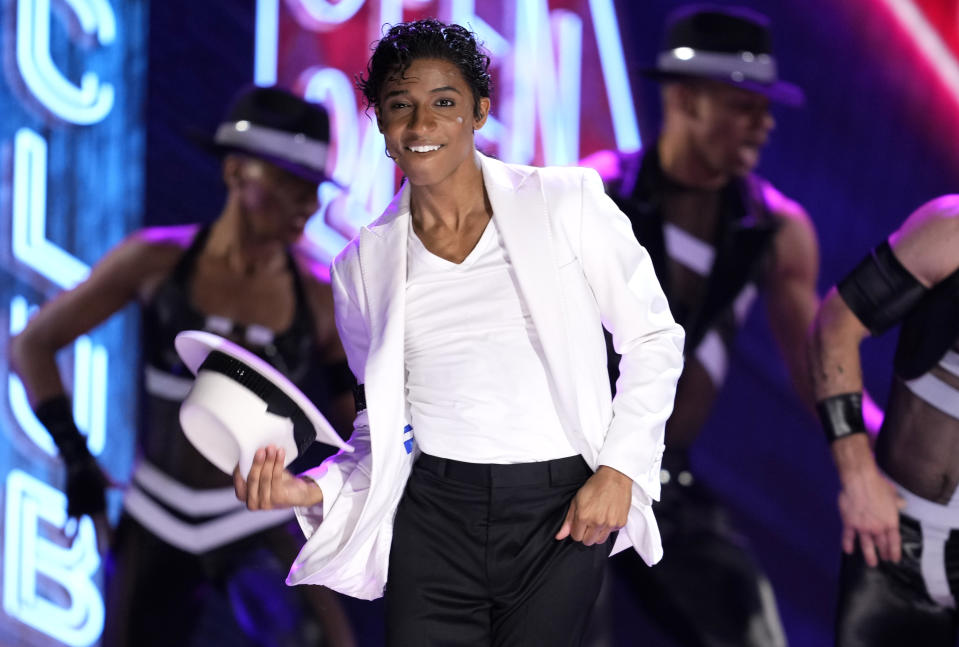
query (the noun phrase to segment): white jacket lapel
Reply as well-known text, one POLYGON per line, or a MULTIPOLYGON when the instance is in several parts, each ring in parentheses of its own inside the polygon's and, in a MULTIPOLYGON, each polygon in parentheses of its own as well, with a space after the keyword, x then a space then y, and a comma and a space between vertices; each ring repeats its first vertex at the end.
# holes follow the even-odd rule
POLYGON ((410 224, 409 187, 405 184, 381 217, 360 231, 359 251, 361 271, 370 311, 371 358, 377 353, 379 344, 393 340, 390 334, 399 325, 401 339, 405 307, 406 263, 407 243, 410 224))
POLYGON ((565 306, 553 241, 553 234, 540 176, 533 172, 509 167, 492 159, 480 156, 486 189, 493 211, 493 216, 510 258, 520 290, 539 336, 559 408, 568 423, 567 428, 579 446, 582 435, 574 432, 579 428, 578 411, 569 347, 565 306))
POLYGON ((380 467, 374 471, 376 478, 394 479, 393 470, 402 469, 401 463, 382 459, 385 453, 395 457, 403 445, 403 428, 406 418, 404 345, 405 323, 405 294, 407 270, 407 242, 410 224, 409 187, 405 185, 381 217, 360 232, 359 261, 370 314, 370 347, 365 376, 367 401, 374 404, 368 411, 370 425, 373 462, 380 467))

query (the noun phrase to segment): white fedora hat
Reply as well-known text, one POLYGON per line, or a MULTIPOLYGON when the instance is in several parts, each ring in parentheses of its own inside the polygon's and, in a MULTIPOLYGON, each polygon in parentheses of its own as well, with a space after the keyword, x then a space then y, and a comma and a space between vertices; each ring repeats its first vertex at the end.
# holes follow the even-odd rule
POLYGON ((350 452, 354 449, 342 439, 311 401, 291 382, 273 367, 256 355, 220 336, 202 331, 186 331, 178 334, 175 340, 176 350, 185 364, 196 376, 193 386, 180 407, 180 424, 187 438, 204 457, 227 474, 231 474, 238 463, 244 478, 249 472, 255 452, 266 445, 274 445, 285 450, 285 466, 289 464, 315 440, 350 452))

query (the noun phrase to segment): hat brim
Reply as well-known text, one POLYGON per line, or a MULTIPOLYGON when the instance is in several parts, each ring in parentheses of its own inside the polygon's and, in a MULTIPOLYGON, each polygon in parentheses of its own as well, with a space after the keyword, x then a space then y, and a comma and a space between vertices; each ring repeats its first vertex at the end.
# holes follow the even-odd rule
POLYGON ((344 441, 313 403, 287 378, 276 369, 258 356, 226 339, 214 334, 203 331, 185 331, 178 334, 175 339, 175 347, 180 357, 191 372, 195 375, 203 362, 212 351, 218 351, 244 363, 268 380, 286 395, 301 409, 316 431, 316 441, 333 446, 348 452, 353 452, 353 447, 344 441))
POLYGON ((727 85, 763 95, 775 102, 792 107, 801 107, 805 102, 805 94, 800 87, 792 83, 780 80, 770 83, 764 83, 748 80, 736 81, 725 75, 689 74, 662 71, 656 68, 645 68, 639 72, 644 76, 652 80, 661 82, 695 80, 700 79, 716 81, 727 85))
POLYGON ((233 153, 260 159, 276 166, 300 178, 317 183, 331 182, 341 187, 339 183, 322 170, 311 167, 258 151, 236 146, 229 146, 218 143, 204 133, 188 132, 187 137, 197 146, 212 156, 221 157, 233 153))

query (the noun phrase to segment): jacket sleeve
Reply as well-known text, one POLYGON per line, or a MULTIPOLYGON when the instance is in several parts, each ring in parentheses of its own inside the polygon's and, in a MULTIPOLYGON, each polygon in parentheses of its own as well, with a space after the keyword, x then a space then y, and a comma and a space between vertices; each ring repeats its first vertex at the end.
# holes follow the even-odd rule
POLYGON ((582 205, 579 237, 580 245, 579 253, 585 275, 598 305, 604 327, 611 333, 615 350, 621 355, 612 419, 598 457, 598 464, 611 467, 627 475, 652 499, 658 500, 660 491, 659 471, 664 445, 665 424, 672 411, 677 383, 683 367, 684 331, 673 319, 665 296, 655 274, 649 255, 636 239, 628 219, 605 193, 599 176, 593 169, 584 169, 582 179, 582 205))
MULTIPOLYGON (((367 414, 365 410, 358 413, 354 421, 354 428, 349 443, 355 448, 353 452, 339 452, 311 470, 303 474, 316 481, 323 493, 323 501, 316 506, 294 508, 301 527, 307 538, 312 535, 343 492, 360 492, 369 488, 371 459, 370 437, 367 414)), ((346 354, 349 366, 359 384, 363 384, 370 339, 366 317, 357 293, 362 288, 357 272, 345 272, 357 278, 353 283, 345 282, 338 264, 351 262, 348 255, 355 251, 351 246, 343 255, 335 261, 331 269, 331 283, 333 291, 336 327, 346 354)), ((355 263, 355 253, 352 259, 355 263)))

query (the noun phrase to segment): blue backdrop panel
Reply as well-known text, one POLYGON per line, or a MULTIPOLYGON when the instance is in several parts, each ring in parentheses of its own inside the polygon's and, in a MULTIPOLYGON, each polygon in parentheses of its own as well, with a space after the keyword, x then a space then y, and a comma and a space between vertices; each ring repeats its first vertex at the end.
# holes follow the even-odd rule
MULTIPOLYGON (((9 370, 6 353, 9 337, 23 327, 32 307, 83 279, 94 262, 142 221, 143 167, 143 107, 146 64, 146 3, 99 0, 0 0, 4 78, 0 82, 0 145, 3 151, 0 184, 0 258, 0 428, 4 441, 0 455, 3 545, 2 562, 3 611, 0 615, 0 645, 95 644, 103 625, 102 570, 97 538, 89 519, 67 525, 62 483, 64 473, 48 434, 40 427, 27 406, 21 383, 9 370)), ((74 397, 74 414, 89 446, 114 479, 125 481, 131 464, 136 385, 137 321, 126 311, 63 350, 58 357, 65 384, 74 397)), ((115 516, 119 500, 111 497, 111 510, 115 516)))

